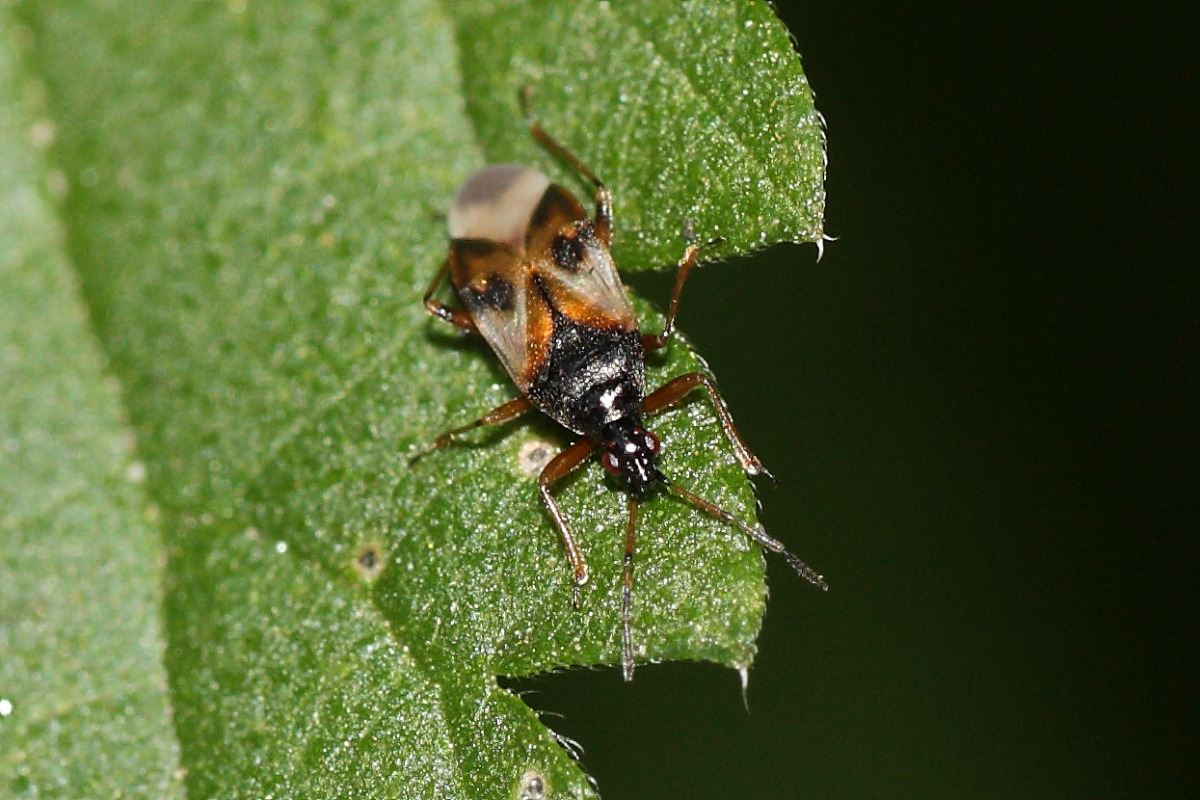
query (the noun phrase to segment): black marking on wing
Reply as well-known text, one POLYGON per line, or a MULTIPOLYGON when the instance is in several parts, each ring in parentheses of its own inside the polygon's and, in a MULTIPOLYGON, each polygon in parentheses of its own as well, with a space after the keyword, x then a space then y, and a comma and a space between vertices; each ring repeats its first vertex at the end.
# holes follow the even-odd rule
POLYGON ((575 222, 586 219, 586 212, 578 199, 561 186, 552 183, 546 190, 530 218, 526 246, 534 245, 530 252, 536 251, 536 240, 549 232, 556 232, 575 222))
POLYGON ((478 312, 485 308, 503 311, 511 311, 514 307, 514 288, 512 283, 495 272, 485 277, 482 288, 478 289, 472 286, 464 287, 460 294, 464 304, 471 312, 478 312))
POLYGON ((580 266, 585 254, 584 245, 581 239, 581 232, 577 230, 570 234, 558 234, 551 243, 551 252, 555 263, 559 268, 569 271, 576 271, 580 266))

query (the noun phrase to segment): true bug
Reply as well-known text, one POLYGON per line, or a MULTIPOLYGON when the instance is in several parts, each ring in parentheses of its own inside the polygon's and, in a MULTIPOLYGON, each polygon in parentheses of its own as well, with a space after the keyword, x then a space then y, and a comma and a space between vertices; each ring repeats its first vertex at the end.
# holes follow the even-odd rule
POLYGON ((609 251, 613 228, 611 193, 593 172, 542 128, 529 109, 527 92, 521 98, 532 135, 545 148, 571 166, 595 186, 594 219, 572 194, 531 167, 513 164, 488 165, 472 174, 457 192, 449 216, 450 253, 425 291, 424 303, 429 312, 464 331, 480 333, 499 357, 521 394, 473 422, 445 432, 413 460, 449 444, 456 434, 513 420, 535 407, 581 437, 549 462, 539 476, 540 492, 563 541, 574 579, 573 602, 578 608, 580 587, 588 581, 588 565, 551 488, 582 465, 599 448, 603 468, 623 481, 628 498, 622 593, 622 650, 624 679, 633 677, 632 582, 637 505, 660 485, 706 513, 736 527, 764 547, 783 556, 801 577, 826 590, 825 580, 774 538, 669 480, 657 467, 660 439, 643 427, 643 418, 673 406, 695 389, 705 389, 737 458, 747 474, 771 476, 741 438, 712 379, 701 371, 682 375, 645 395, 644 353, 666 346, 672 335, 682 287, 703 248, 689 242, 680 260, 663 330, 657 334, 642 334, 609 251), (433 297, 448 274, 464 309, 451 308, 433 297))

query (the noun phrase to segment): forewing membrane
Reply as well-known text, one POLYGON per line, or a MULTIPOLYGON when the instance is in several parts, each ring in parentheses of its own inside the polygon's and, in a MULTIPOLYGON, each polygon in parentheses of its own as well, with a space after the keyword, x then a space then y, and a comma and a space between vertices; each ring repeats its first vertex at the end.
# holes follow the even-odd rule
POLYGON ((581 324, 608 329, 632 330, 636 328, 636 320, 610 253, 598 240, 582 206, 574 196, 558 185, 549 185, 536 209, 527 232, 525 250, 555 309, 570 319, 581 324))
POLYGON ((529 291, 531 275, 527 260, 517 255, 508 244, 486 240, 456 239, 451 242, 451 277, 460 299, 472 318, 478 330, 498 356, 518 388, 524 391, 540 368, 551 333, 552 319, 539 293, 529 291))

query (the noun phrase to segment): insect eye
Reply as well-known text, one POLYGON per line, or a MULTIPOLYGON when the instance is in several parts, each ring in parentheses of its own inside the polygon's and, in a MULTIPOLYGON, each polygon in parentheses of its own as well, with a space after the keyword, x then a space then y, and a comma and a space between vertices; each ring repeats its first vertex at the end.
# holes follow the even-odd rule
POLYGON ((620 475, 620 463, 617 457, 611 452, 605 452, 601 459, 602 466, 609 472, 614 475, 620 475))
POLYGON ((584 256, 584 250, 583 245, 577 235, 568 236, 560 234, 554 238, 551 248, 556 265, 565 270, 573 271, 579 268, 584 256))
POLYGON ((657 454, 661 448, 661 443, 659 438, 653 433, 649 431, 644 431, 646 447, 653 453, 657 454))

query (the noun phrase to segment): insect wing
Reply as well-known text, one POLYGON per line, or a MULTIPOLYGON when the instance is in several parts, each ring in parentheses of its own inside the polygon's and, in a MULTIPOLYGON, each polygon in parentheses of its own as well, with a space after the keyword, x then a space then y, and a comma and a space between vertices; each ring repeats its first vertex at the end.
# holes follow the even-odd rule
POLYGON ((551 185, 546 190, 531 220, 525 244, 539 287, 544 290, 555 310, 577 323, 607 330, 636 330, 636 319, 608 248, 599 241, 579 201, 559 185, 551 185))
POLYGON ((518 388, 525 391, 543 363, 552 331, 552 317, 541 296, 530 292, 530 270, 527 261, 503 243, 477 239, 458 239, 451 242, 451 276, 459 296, 479 331, 498 356, 518 388))
POLYGON ((476 239, 507 243, 519 255, 524 245, 528 229, 550 182, 542 173, 530 167, 514 164, 493 164, 479 169, 462 185, 455 198, 447 221, 451 239, 476 239))

